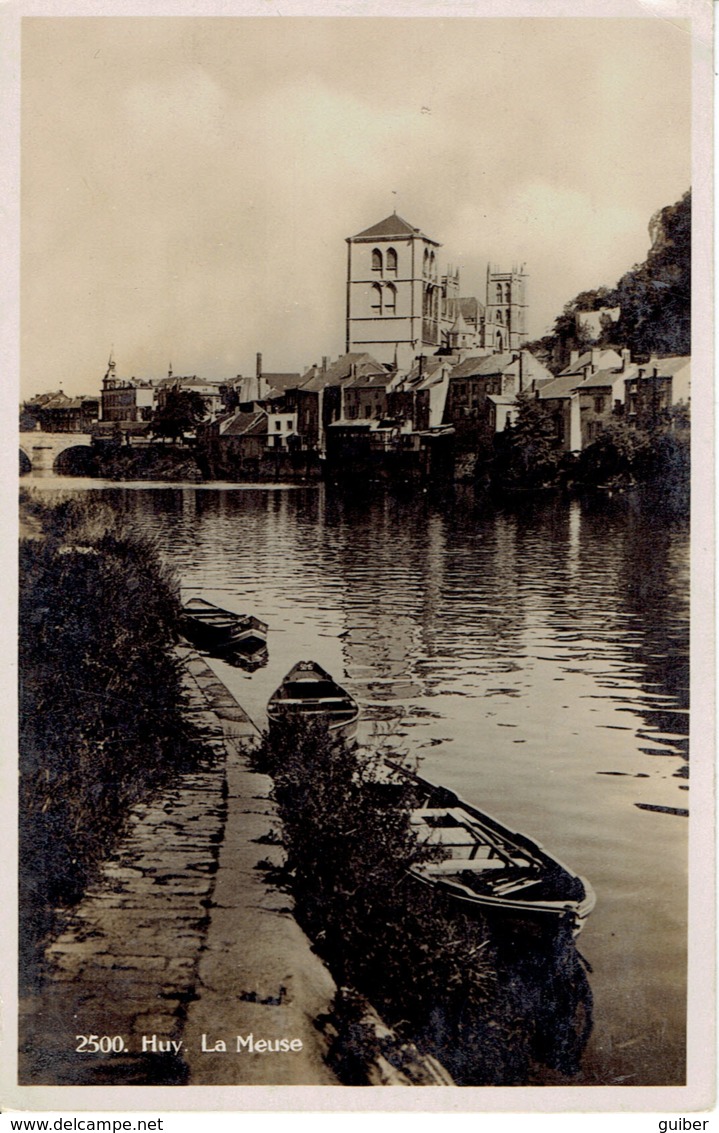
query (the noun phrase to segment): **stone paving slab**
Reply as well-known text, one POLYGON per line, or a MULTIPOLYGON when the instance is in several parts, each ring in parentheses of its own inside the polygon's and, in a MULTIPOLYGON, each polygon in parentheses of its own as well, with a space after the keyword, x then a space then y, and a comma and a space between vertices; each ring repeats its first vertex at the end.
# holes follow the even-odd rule
MULTIPOLYGON (((102 866, 99 879, 89 888, 64 929, 46 950, 50 976, 42 994, 21 1003, 20 1081, 24 1084, 116 1084, 123 1080, 146 1084, 184 1082, 187 1070, 179 1059, 164 1052, 142 1053, 142 1034, 154 1034, 180 1042, 187 1004, 194 995, 197 966, 208 926, 208 906, 214 886, 218 853, 226 818, 226 750, 221 740, 214 756, 150 800, 134 806, 125 833, 115 852, 102 866), (127 1049, 109 1054, 78 1051, 82 1035, 118 1037, 127 1049), (148 1032, 143 1029, 148 1019, 159 1024, 148 1032)), ((221 738, 223 730, 193 678, 186 674, 185 685, 192 714, 221 738)))
POLYGON ((261 863, 282 861, 282 850, 273 843, 279 826, 270 796, 271 780, 250 770, 243 746, 258 739, 256 727, 198 654, 180 647, 191 712, 214 753, 206 765, 187 774, 152 800, 134 806, 124 838, 46 953, 50 975, 43 992, 20 1001, 19 1082, 32 1085, 299 1084, 337 1084, 324 1059, 327 1044, 313 1021, 328 1009, 336 988, 292 916, 290 897, 269 884, 261 863), (123 1049, 112 1053, 80 1052, 81 1035, 122 1039, 123 1049), (203 1050, 217 1029, 228 1035, 227 1052, 203 1050), (251 1050, 252 1043, 279 1041, 280 1050, 251 1050))
MULTIPOLYGON (((338 1085, 338 1080, 326 1064, 327 1040, 315 1025, 316 1018, 328 1012, 337 987, 294 918, 292 899, 269 882, 264 863, 281 864, 284 850, 274 842, 281 827, 271 797, 272 779, 251 769, 244 746, 234 733, 227 737, 227 785, 228 813, 209 914, 210 921, 199 965, 195 1000, 189 1005, 183 1038, 190 1085, 338 1085), (255 1044, 268 1043, 267 1049, 249 1049, 255 1044), (227 1050, 216 1049, 223 1042, 227 1050)), ((216 710, 222 720, 227 692, 221 685, 216 710)))

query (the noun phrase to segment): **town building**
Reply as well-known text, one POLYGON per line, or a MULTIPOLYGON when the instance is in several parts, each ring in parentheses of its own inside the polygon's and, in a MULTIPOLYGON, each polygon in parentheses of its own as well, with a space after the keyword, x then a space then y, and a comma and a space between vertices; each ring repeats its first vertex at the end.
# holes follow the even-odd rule
POLYGON ((341 384, 341 418, 350 421, 361 419, 372 419, 376 421, 388 417, 388 391, 394 379, 393 373, 381 372, 356 373, 341 384))
POLYGON ((21 419, 21 428, 24 432, 33 428, 48 432, 90 432, 99 417, 100 401, 98 397, 83 396, 69 397, 61 391, 39 395, 23 404, 21 419))
POLYGON ((419 432, 441 427, 443 422, 448 389, 449 374, 454 363, 452 359, 442 355, 419 355, 409 372, 401 377, 388 392, 388 415, 394 419, 410 421, 414 430, 419 432))
POLYGON ((170 366, 167 377, 160 380, 155 387, 156 408, 162 410, 166 403, 168 391, 192 392, 202 397, 206 406, 206 415, 209 420, 214 420, 225 412, 224 383, 217 381, 209 381, 196 375, 186 376, 174 375, 170 366))
POLYGON ((516 397, 519 393, 535 391, 552 380, 552 374, 530 351, 520 349, 493 354, 472 355, 458 361, 449 372, 448 391, 444 417, 445 423, 458 426, 471 419, 486 425, 491 432, 501 432, 516 416, 516 397))
MULTIPOLYGON (((566 452, 578 452, 583 446, 579 399, 575 392, 579 386, 593 378, 601 371, 612 373, 622 371, 627 362, 616 350, 594 348, 586 352, 572 351, 569 364, 554 380, 542 385, 538 392, 538 398, 549 412, 554 424, 554 439, 557 447, 566 452)), ((592 425, 600 414, 592 414, 592 425)))
MULTIPOLYGON (((343 386, 351 379, 364 379, 374 376, 387 377, 387 370, 368 352, 349 352, 332 362, 325 356, 320 366, 314 364, 305 373, 296 389, 287 391, 284 401, 286 410, 297 412, 297 431, 301 449, 315 450, 324 455, 326 451, 327 430, 331 423, 341 419, 344 411, 343 398, 343 386)), ((355 390, 355 407, 360 405, 359 386, 355 390)))
POLYGON ((655 423, 659 417, 673 407, 691 405, 691 358, 687 356, 672 356, 659 359, 653 355, 648 362, 636 367, 636 373, 630 376, 626 383, 626 403, 628 418, 640 424, 646 425, 655 423))
POLYGON ((134 378, 119 378, 116 373, 116 364, 111 353, 108 363, 108 367, 102 381, 100 421, 118 424, 133 424, 150 421, 153 413, 155 392, 151 382, 134 378))
POLYGON ((230 479, 240 479, 244 476, 253 478, 258 475, 262 459, 267 449, 268 429, 268 416, 264 409, 257 407, 249 411, 238 410, 198 425, 198 443, 203 459, 213 476, 230 479))
POLYGON ((299 444, 297 429, 298 416, 296 411, 287 411, 282 406, 274 407, 271 402, 267 410, 266 423, 266 442, 267 448, 278 450, 282 449, 287 450, 299 444))
POLYGON ((582 449, 593 443, 611 420, 624 414, 626 385, 637 372, 637 368, 630 360, 630 350, 624 349, 621 353, 622 360, 619 368, 600 368, 575 387, 573 396, 578 403, 580 436, 580 445, 582 449))

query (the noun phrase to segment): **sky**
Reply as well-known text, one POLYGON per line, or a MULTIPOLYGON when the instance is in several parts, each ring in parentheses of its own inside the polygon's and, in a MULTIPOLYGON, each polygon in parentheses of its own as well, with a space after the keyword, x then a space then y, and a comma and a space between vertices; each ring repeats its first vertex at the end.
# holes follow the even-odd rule
POLYGON ((20 396, 60 389, 69 394, 97 394, 112 349, 119 377, 160 378, 169 370, 218 380, 253 373, 258 350, 266 371, 297 371, 345 349, 346 239, 395 211, 441 244, 440 261, 461 268, 461 294, 484 296, 486 265, 524 262, 529 276, 529 336, 542 336, 579 290, 613 284, 649 251, 648 222, 655 211, 678 200, 691 184, 690 136, 691 42, 687 23, 676 19, 559 18, 125 17, 26 17, 22 23, 20 396))

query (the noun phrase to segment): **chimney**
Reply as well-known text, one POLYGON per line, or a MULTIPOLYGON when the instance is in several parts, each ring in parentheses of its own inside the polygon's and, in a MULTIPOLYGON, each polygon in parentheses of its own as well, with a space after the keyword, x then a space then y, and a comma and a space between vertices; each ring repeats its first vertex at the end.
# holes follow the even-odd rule
POLYGON ((328 356, 322 356, 322 372, 326 374, 328 362, 328 356))
POLYGON ((623 348, 621 352, 622 363, 621 370, 625 371, 629 368, 631 361, 631 352, 628 348, 623 348))
POLYGON ((591 364, 593 371, 599 366, 599 361, 601 352, 599 348, 591 348, 591 364))
POLYGON ((258 352, 256 355, 256 377, 259 379, 262 375, 262 354, 258 352))

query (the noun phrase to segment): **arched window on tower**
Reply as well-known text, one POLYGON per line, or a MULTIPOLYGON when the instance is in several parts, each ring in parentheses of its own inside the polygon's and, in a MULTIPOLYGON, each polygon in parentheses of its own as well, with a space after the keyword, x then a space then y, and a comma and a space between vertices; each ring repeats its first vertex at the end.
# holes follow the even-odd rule
POLYGON ((503 321, 503 315, 501 309, 498 309, 496 313, 496 320, 498 324, 502 325, 503 321))
POLYGON ((395 286, 390 283, 385 286, 384 303, 384 313, 388 315, 394 315, 396 311, 396 298, 397 292, 395 286))
POLYGON ((375 248, 372 252, 372 271, 382 273, 383 267, 383 262, 381 250, 375 248))
POLYGON ((496 302, 502 302, 503 295, 502 291, 502 287, 501 283, 496 283, 496 302))
POLYGON ((426 247, 424 251, 423 262, 423 275, 426 276, 429 274, 429 252, 426 247))
POLYGON ((511 303, 511 285, 509 281, 505 285, 505 303, 511 303))
POLYGON ((371 309, 375 314, 382 315, 382 290, 379 284, 373 284, 370 293, 370 303, 371 309))
POLYGON ((436 266, 435 255, 433 251, 431 251, 429 259, 429 265, 430 275, 433 280, 436 276, 437 269, 436 266))
POLYGON ((387 273, 397 275, 397 253, 395 249, 390 247, 386 253, 386 265, 387 273))

